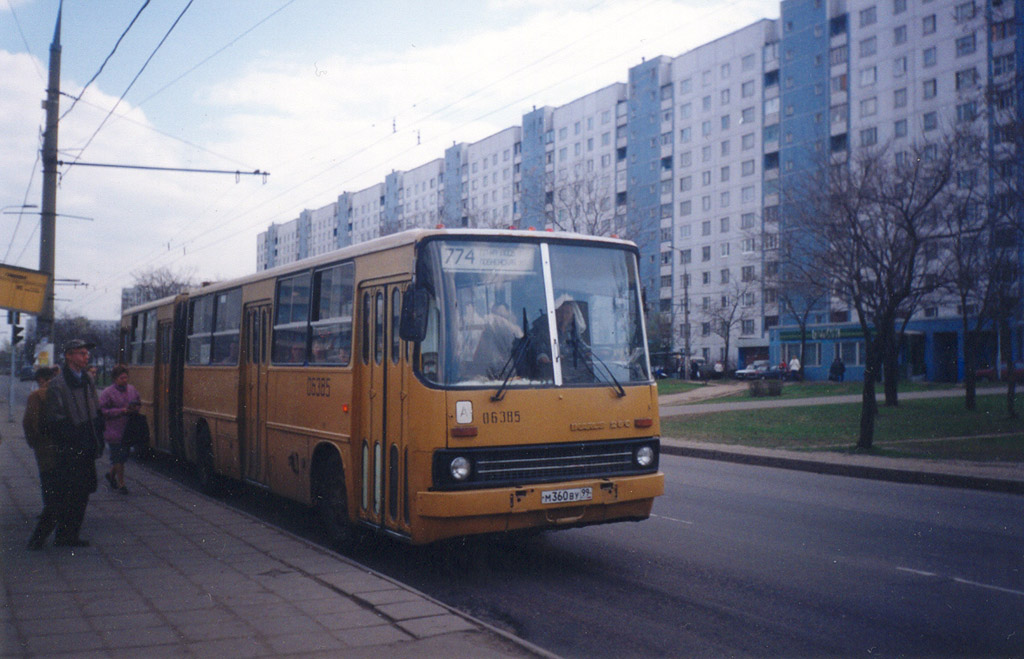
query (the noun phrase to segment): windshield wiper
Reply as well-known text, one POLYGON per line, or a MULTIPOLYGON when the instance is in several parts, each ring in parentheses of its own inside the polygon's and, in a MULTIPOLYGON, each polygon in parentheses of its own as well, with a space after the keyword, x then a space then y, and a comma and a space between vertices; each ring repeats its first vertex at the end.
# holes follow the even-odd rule
POLYGON ((499 373, 499 378, 508 368, 508 372, 499 388, 491 398, 491 402, 497 402, 503 400, 505 393, 512 378, 517 372, 519 364, 526 353, 532 339, 528 329, 527 313, 525 307, 522 308, 522 322, 523 336, 514 350, 499 373))
MULTIPOLYGON (((619 398, 626 396, 625 390, 616 378, 608 365, 584 342, 577 329, 575 320, 573 320, 572 327, 572 332, 570 343, 572 345, 574 364, 575 367, 577 357, 584 358, 584 349, 586 354, 585 356, 591 358, 603 367, 604 371, 610 379, 611 383, 604 381, 608 384, 611 384, 619 398)), ((596 369, 591 364, 587 366, 596 379, 599 379, 596 369)))

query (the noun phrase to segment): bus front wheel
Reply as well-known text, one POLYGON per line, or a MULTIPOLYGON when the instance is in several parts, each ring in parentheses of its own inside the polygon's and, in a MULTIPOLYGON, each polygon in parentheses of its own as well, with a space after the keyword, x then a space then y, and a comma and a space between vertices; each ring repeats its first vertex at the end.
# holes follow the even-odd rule
POLYGON ((354 530, 349 521, 346 489, 342 462, 339 456, 332 451, 320 462, 314 473, 313 500, 321 528, 328 542, 339 547, 349 546, 354 539, 354 530))

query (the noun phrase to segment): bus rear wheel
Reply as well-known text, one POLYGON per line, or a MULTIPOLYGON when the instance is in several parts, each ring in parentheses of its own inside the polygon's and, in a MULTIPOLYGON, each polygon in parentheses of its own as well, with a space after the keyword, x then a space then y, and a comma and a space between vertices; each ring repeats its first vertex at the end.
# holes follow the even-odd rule
POLYGON ((314 473, 313 492, 313 501, 322 532, 329 543, 338 547, 347 547, 354 541, 355 532, 348 518, 347 496, 342 462, 339 456, 332 452, 320 461, 314 473))

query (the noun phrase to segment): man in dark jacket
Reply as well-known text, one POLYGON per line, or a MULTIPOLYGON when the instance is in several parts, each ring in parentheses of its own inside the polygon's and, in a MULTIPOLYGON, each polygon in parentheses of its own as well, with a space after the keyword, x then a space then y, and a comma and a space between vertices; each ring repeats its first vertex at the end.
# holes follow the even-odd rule
POLYGON ((57 448, 60 487, 58 509, 55 518, 41 517, 29 544, 29 549, 40 549, 51 531, 56 526, 54 546, 86 547, 89 543, 79 536, 89 496, 97 487, 95 461, 102 452, 102 423, 95 386, 87 372, 90 350, 95 345, 79 339, 73 339, 64 345, 65 368, 48 385, 44 404, 43 417, 44 428, 57 448))

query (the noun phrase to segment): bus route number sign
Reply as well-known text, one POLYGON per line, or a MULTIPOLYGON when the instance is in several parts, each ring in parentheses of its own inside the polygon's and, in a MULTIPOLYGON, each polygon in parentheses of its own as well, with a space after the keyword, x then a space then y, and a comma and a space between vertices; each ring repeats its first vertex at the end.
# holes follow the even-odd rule
POLYGON ((497 272, 525 274, 534 271, 534 257, 537 251, 534 247, 526 245, 511 245, 476 243, 457 244, 448 244, 443 251, 443 265, 446 270, 469 272, 497 272))

